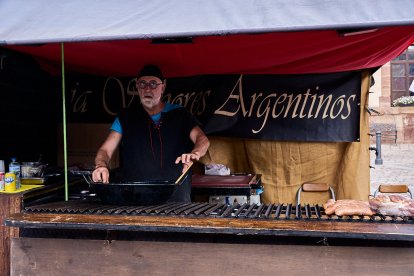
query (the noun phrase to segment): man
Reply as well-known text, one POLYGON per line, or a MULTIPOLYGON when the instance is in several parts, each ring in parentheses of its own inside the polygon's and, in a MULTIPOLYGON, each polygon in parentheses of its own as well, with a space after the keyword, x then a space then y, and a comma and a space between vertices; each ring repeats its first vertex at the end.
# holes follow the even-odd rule
MULTIPOLYGON (((161 98, 166 86, 166 82, 160 69, 153 65, 145 65, 139 73, 136 80, 136 85, 141 103, 140 106, 131 107, 121 111, 112 126, 109 135, 98 151, 95 160, 95 169, 92 176, 94 182, 109 183, 109 162, 116 148, 121 144, 120 152, 122 181, 128 182, 137 181, 175 180, 191 165, 194 160, 198 160, 205 155, 209 146, 209 140, 197 124, 195 118, 181 106, 162 102, 161 98)), ((189 182, 185 182, 176 189, 170 201, 190 201, 191 186, 189 182)))

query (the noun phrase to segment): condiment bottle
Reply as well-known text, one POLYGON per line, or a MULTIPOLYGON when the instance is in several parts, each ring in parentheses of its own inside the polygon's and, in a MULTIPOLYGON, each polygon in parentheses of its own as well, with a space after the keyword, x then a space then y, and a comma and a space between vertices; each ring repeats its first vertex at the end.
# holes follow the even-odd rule
POLYGON ((21 170, 20 163, 17 162, 15 157, 13 157, 11 158, 12 162, 10 162, 9 167, 9 172, 13 172, 15 174, 16 188, 16 189, 20 189, 21 186, 20 175, 21 170))

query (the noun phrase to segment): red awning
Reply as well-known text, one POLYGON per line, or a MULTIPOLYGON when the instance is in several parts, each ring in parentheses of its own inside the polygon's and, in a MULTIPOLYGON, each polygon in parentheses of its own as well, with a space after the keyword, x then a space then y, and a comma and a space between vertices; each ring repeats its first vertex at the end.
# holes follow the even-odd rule
MULTIPOLYGON (((373 32, 348 36, 341 35, 335 30, 306 31, 294 32, 279 32, 259 34, 246 34, 222 36, 213 36, 193 37, 192 43, 182 44, 153 44, 151 40, 125 40, 65 43, 65 63, 67 71, 110 76, 133 76, 144 64, 151 63, 159 65, 168 77, 174 77, 210 74, 302 74, 347 71, 378 67, 396 57, 414 41, 414 26, 404 26, 400 27, 385 27, 373 32)), ((28 46, 6 46, 12 49, 33 55, 45 70, 56 74, 60 74, 60 44, 51 44, 28 46)))

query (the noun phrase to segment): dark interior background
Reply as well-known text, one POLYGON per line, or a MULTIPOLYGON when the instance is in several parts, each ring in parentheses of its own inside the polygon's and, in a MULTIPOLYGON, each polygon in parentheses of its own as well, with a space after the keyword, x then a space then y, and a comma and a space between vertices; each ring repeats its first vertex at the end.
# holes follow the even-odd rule
POLYGON ((51 76, 40 68, 34 59, 30 56, 11 51, 0 47, 0 159, 5 161, 7 172, 9 163, 11 157, 16 157, 19 162, 36 161, 42 156, 42 161, 54 166, 57 162, 57 126, 62 117, 61 112, 61 89, 59 89, 60 78, 51 76))

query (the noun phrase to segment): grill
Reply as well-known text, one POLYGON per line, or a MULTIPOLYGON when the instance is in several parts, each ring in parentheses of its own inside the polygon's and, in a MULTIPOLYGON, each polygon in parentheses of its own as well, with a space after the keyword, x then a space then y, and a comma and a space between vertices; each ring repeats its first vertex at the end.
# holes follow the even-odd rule
POLYGON ((26 213, 78 214, 99 215, 130 216, 158 216, 203 218, 207 217, 218 218, 245 219, 282 220, 301 220, 324 221, 351 222, 388 223, 403 223, 414 224, 414 218, 410 217, 401 217, 377 215, 373 216, 346 216, 326 215, 323 208, 318 205, 314 205, 272 204, 266 205, 246 204, 235 204, 231 205, 221 204, 197 203, 170 203, 161 205, 145 206, 119 206, 99 204, 95 202, 74 201, 43 204, 24 208, 26 213))
POLYGON ((219 234, 269 236, 302 237, 341 238, 354 239, 414 241, 414 217, 395 217, 378 215, 372 216, 345 216, 341 217, 334 215, 329 216, 325 214, 323 207, 317 205, 263 204, 259 205, 246 203, 229 205, 220 203, 171 203, 149 206, 119 206, 103 204, 92 199, 53 202, 25 207, 24 212, 19 214, 13 214, 4 221, 7 226, 27 228, 52 229, 124 231, 206 234, 219 234))

